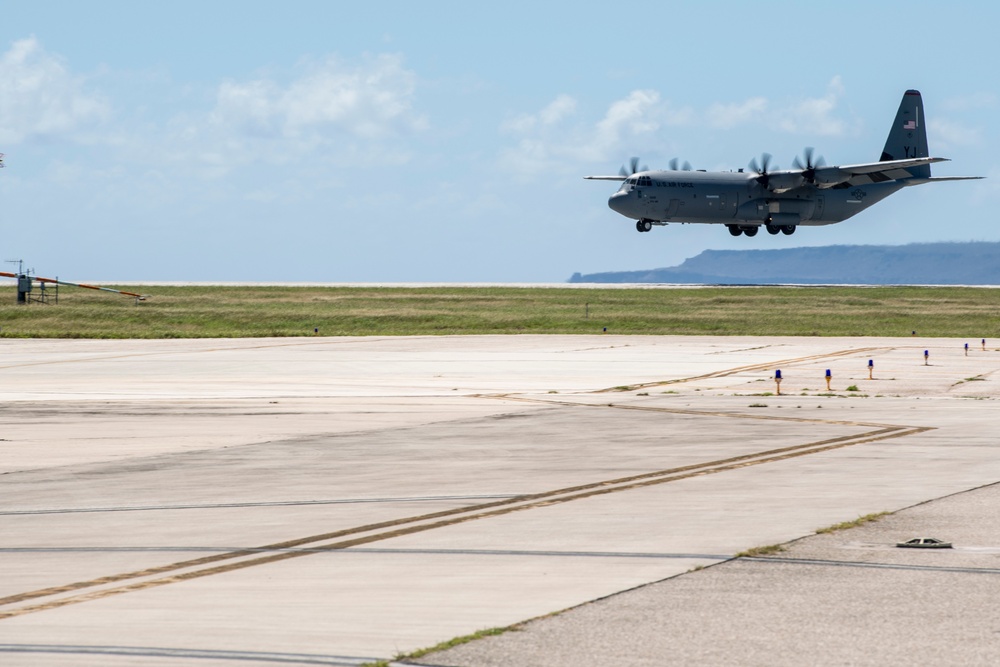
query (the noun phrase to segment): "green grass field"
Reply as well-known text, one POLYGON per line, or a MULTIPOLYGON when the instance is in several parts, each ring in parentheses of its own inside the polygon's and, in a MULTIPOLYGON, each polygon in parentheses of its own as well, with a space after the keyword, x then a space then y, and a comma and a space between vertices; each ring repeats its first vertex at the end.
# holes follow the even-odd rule
POLYGON ((322 287, 132 287, 121 285, 113 287, 149 294, 150 299, 137 305, 131 298, 72 287, 61 287, 58 303, 17 305, 14 284, 0 290, 0 336, 52 338, 168 338, 310 336, 317 328, 320 335, 552 334, 610 334, 869 336, 909 336, 914 329, 920 336, 984 338, 1000 337, 1000 289, 907 287, 850 288, 808 287, 764 287, 681 289, 608 289, 485 287, 385 288, 322 287))

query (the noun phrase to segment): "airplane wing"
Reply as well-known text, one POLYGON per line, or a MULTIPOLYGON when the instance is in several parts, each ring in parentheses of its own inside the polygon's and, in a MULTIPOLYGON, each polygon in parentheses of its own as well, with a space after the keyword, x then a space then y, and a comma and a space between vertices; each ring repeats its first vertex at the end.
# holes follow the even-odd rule
POLYGON ((980 180, 987 177, 977 176, 972 177, 966 176, 957 176, 955 177, 933 177, 912 179, 906 183, 921 184, 930 182, 949 181, 972 180, 980 180))
POLYGON ((907 169, 950 160, 946 158, 932 157, 924 158, 912 158, 827 167, 820 167, 815 169, 810 180, 820 188, 827 188, 844 183, 852 185, 862 185, 897 180, 914 181, 914 174, 907 169))
POLYGON ((915 158, 857 164, 853 165, 840 166, 835 168, 854 174, 870 174, 878 172, 886 172, 918 166, 931 164, 951 160, 947 158, 931 157, 925 158, 915 158))
POLYGON ((613 176, 585 176, 584 179, 589 180, 599 180, 618 181, 622 181, 626 180, 627 176, 619 175, 613 176))

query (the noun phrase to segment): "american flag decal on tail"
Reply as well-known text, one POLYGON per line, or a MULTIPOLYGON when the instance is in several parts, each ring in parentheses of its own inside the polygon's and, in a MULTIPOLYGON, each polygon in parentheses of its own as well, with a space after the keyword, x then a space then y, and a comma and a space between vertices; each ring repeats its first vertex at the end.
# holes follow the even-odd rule
POLYGON ((917 126, 916 125, 916 121, 911 119, 904 124, 903 127, 904 130, 915 130, 917 126))

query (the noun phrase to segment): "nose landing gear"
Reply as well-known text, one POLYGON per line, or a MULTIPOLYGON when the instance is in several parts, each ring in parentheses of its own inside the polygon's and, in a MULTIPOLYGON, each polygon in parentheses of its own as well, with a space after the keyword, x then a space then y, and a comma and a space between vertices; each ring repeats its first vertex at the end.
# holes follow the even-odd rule
POLYGON ((648 232, 652 230, 653 225, 652 221, 642 219, 636 222, 636 228, 638 232, 648 232))

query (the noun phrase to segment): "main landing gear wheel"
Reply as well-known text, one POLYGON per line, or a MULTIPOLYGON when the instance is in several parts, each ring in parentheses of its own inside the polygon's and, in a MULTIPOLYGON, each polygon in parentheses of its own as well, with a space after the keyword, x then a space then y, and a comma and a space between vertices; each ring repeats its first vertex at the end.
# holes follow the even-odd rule
POLYGON ((743 231, 739 226, 735 225, 727 225, 729 232, 732 236, 737 237, 741 235, 743 231))
POLYGON ((745 226, 742 230, 745 235, 749 237, 752 237, 756 235, 759 229, 759 226, 745 226))
POLYGON ((781 227, 770 224, 767 224, 766 227, 767 232, 772 235, 778 235, 781 231, 781 227))
POLYGON ((642 232, 648 232, 652 230, 653 225, 651 221, 645 220, 639 220, 636 224, 637 231, 642 232))
POLYGON ((786 235, 792 235, 796 230, 796 225, 785 225, 781 227, 781 232, 786 235))

